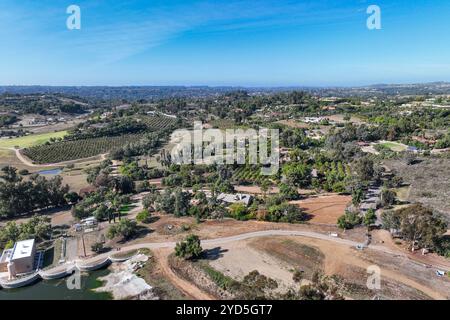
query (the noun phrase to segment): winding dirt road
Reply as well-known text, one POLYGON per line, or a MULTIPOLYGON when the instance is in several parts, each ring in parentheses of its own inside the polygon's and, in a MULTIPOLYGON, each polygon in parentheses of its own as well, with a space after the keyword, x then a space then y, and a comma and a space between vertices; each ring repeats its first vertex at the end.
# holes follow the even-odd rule
MULTIPOLYGON (((227 243, 260 237, 275 236, 298 236, 329 241, 343 245, 355 247, 361 244, 361 243, 351 240, 333 237, 321 233, 308 231, 286 230, 263 230, 225 237, 213 239, 202 240, 201 243, 205 248, 208 248, 227 243)), ((147 248, 151 250, 153 249, 174 248, 177 242, 150 242, 148 243, 140 243, 122 247, 121 252, 129 251, 147 248)), ((367 249, 376 251, 400 257, 409 258, 407 254, 398 250, 394 250, 390 248, 380 245, 369 245, 367 249)), ((100 255, 80 261, 88 263, 99 260, 99 259, 108 257, 111 253, 105 253, 100 255)), ((449 265, 439 265, 435 264, 433 267, 445 269, 449 269, 449 265)))
POLYGON ((186 295, 191 298, 195 300, 214 300, 215 298, 203 291, 193 284, 181 278, 173 272, 168 262, 168 258, 170 251, 166 249, 160 249, 158 250, 154 250, 153 252, 161 268, 161 270, 164 274, 170 281, 174 285, 186 295))
POLYGON ((21 151, 23 149, 9 148, 0 148, 1 149, 14 151, 17 158, 25 165, 29 167, 36 167, 40 168, 45 167, 53 167, 62 166, 75 163, 93 160, 99 156, 101 157, 101 160, 105 160, 107 155, 107 153, 98 155, 96 156, 86 158, 67 161, 55 163, 41 164, 35 164, 22 154, 21 151))
MULTIPOLYGON (((153 250, 165 275, 182 291, 194 299, 214 299, 209 295, 201 290, 193 284, 177 276, 171 269, 168 263, 168 259, 169 249, 175 248, 176 242, 154 242, 150 243, 143 243, 126 246, 121 248, 122 252, 130 251, 147 248, 153 250)), ((361 243, 346 239, 332 237, 328 235, 315 232, 288 230, 265 230, 263 231, 250 232, 232 236, 213 239, 202 240, 201 243, 204 248, 212 248, 216 246, 238 241, 261 237, 274 236, 297 236, 323 240, 332 242, 349 247, 355 247, 361 243)), ((446 299, 446 297, 435 291, 395 272, 386 269, 384 274, 390 278, 399 280, 425 293, 435 299, 446 299)), ((379 245, 371 245, 365 250, 373 250, 398 257, 410 259, 407 254, 390 248, 379 245)), ((84 265, 89 265, 107 258, 112 254, 109 252, 86 259, 79 259, 75 261, 70 261, 66 263, 65 268, 75 262, 84 265)), ((431 267, 447 270, 449 266, 435 265, 431 267)), ((64 268, 64 266, 58 266, 54 270, 64 268)), ((53 273, 53 270, 48 271, 53 273)))

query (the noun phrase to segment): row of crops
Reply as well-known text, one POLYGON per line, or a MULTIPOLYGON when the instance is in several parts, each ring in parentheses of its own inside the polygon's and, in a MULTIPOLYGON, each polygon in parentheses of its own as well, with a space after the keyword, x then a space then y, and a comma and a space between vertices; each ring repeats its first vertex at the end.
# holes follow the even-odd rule
POLYGON ((267 177, 267 176, 261 174, 261 168, 254 166, 242 166, 235 170, 233 174, 233 180, 240 181, 238 180, 255 181, 268 178, 267 177))
POLYGON ((177 119, 175 118, 168 117, 164 116, 146 116, 139 119, 144 122, 149 129, 153 131, 154 130, 156 131, 164 129, 176 123, 177 119))
POLYGON ((57 142, 52 144, 46 144, 24 149, 22 153, 36 163, 42 164, 45 163, 54 163, 92 157, 121 147, 130 142, 137 142, 144 136, 141 134, 130 134, 121 136, 105 137, 94 138, 78 140, 57 142))

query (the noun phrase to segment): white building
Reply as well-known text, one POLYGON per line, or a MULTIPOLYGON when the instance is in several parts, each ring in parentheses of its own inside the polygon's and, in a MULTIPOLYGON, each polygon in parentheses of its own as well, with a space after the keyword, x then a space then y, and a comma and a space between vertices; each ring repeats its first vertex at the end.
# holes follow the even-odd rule
POLYGON ((35 240, 30 238, 29 240, 25 240, 16 242, 13 248, 4 250, 3 254, 0 258, 0 270, 4 272, 9 272, 10 278, 14 277, 18 274, 27 273, 33 271, 35 262, 36 251, 35 240))
POLYGON ((218 195, 217 200, 230 204, 237 203, 241 203, 247 206, 249 205, 252 199, 252 196, 248 194, 243 194, 239 193, 235 194, 230 194, 222 193, 218 195))

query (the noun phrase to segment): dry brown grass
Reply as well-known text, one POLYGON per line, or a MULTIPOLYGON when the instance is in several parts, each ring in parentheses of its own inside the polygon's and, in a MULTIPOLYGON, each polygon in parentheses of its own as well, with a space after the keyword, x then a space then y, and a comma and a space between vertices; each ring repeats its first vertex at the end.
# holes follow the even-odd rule
POLYGON ((344 214, 347 206, 351 200, 351 196, 337 195, 324 195, 301 200, 292 201, 290 202, 297 205, 308 213, 312 217, 308 222, 315 224, 330 224, 335 225, 339 217, 344 214))

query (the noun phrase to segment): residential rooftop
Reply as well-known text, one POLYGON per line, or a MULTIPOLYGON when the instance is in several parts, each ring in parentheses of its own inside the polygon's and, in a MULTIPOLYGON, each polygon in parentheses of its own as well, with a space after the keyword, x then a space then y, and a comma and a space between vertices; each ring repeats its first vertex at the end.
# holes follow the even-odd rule
POLYGON ((33 249, 35 240, 33 239, 28 239, 30 240, 25 240, 16 242, 12 256, 11 260, 14 260, 26 257, 30 257, 33 253, 33 249))

